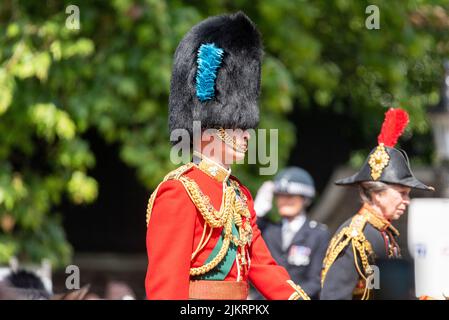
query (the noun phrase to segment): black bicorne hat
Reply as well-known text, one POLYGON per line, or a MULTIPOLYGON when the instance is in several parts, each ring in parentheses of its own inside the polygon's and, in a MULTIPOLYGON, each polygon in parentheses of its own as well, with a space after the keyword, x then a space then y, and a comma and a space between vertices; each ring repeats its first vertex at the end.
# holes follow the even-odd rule
POLYGON ((361 182, 376 181, 392 184, 396 184, 405 186, 416 189, 435 191, 434 188, 426 185, 417 179, 412 173, 408 157, 405 151, 396 149, 395 150, 394 146, 408 123, 408 115, 403 109, 390 109, 386 114, 385 120, 383 124, 381 133, 378 138, 379 145, 371 151, 359 172, 349 177, 334 182, 338 185, 354 185, 361 182))
POLYGON ((211 17, 194 26, 184 37, 178 46, 174 56, 169 102, 169 133, 176 129, 185 129, 192 135, 193 121, 201 121, 201 129, 213 128, 236 129, 249 129, 257 127, 259 120, 258 96, 260 91, 262 48, 261 36, 254 23, 242 12, 211 17))

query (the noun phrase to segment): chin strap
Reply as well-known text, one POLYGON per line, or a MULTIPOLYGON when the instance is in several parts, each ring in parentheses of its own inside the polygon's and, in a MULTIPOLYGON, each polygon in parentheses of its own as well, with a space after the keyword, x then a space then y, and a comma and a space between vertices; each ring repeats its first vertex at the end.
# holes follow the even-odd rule
POLYGON ((217 135, 225 144, 229 146, 235 151, 242 153, 246 153, 246 152, 248 148, 247 146, 243 147, 239 144, 236 142, 236 138, 235 137, 231 137, 225 129, 221 128, 220 127, 217 131, 217 135))

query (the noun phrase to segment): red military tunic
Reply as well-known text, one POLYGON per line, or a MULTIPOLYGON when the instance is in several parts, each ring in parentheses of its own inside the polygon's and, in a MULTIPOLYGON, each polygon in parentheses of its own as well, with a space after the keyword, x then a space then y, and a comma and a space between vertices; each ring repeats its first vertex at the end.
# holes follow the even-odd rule
MULTIPOLYGON (((213 228, 210 239, 202 250, 192 259, 192 255, 202 238, 205 220, 191 199, 183 184, 178 180, 168 180, 159 185, 151 212, 151 218, 148 224, 146 241, 148 257, 148 267, 145 282, 147 299, 189 299, 190 269, 204 265, 206 260, 219 240, 223 228, 213 228)), ((287 299, 298 296, 295 292, 302 291, 299 287, 287 282, 290 278, 286 270, 282 267, 276 264, 267 247, 256 224, 256 216, 250 191, 231 175, 230 179, 237 181, 240 189, 247 199, 247 205, 249 209, 251 226, 253 234, 247 252, 250 259, 248 270, 239 268, 235 260, 231 269, 224 281, 250 281, 268 299, 287 299)), ((221 205, 223 193, 223 182, 217 180, 194 165, 183 174, 195 181, 204 195, 208 196, 213 207, 218 211, 221 205)))

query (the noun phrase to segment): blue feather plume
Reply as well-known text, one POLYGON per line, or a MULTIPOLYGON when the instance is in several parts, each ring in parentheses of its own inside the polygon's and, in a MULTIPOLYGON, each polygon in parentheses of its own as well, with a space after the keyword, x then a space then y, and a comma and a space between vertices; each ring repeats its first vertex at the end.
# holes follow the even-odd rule
POLYGON ((219 66, 220 67, 223 57, 223 49, 220 48, 211 43, 201 45, 198 51, 198 55, 197 60, 198 65, 196 79, 196 94, 200 101, 203 102, 212 99, 215 95, 215 81, 217 74, 219 66))

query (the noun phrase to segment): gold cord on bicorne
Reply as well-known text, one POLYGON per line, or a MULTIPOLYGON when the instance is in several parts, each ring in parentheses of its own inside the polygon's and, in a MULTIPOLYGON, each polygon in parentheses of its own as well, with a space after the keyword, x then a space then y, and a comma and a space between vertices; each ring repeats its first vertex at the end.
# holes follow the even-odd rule
POLYGON ((352 220, 349 226, 343 228, 331 241, 324 260, 321 281, 321 285, 323 286, 326 275, 332 265, 344 249, 350 242, 354 255, 354 262, 358 273, 365 283, 364 291, 362 296, 362 300, 369 299, 370 290, 366 284, 367 278, 374 272, 370 266, 368 259, 374 252, 370 243, 365 237, 363 230, 365 226, 368 222, 378 229, 381 230, 385 228, 392 228, 395 230, 389 223, 368 210, 367 206, 364 206, 352 220), (362 266, 362 270, 359 265, 358 258, 359 256, 362 266))
MULTIPOLYGON (((243 249, 246 245, 250 243, 252 236, 252 229, 250 223, 250 213, 244 201, 246 200, 241 192, 243 198, 237 197, 235 188, 239 188, 235 181, 231 181, 231 186, 226 186, 223 195, 222 204, 219 211, 214 209, 208 197, 204 195, 195 181, 182 175, 188 170, 194 166, 192 162, 171 172, 164 178, 163 182, 172 179, 178 180, 182 183, 190 198, 203 217, 206 223, 203 230, 203 234, 199 243, 196 249, 192 254, 191 259, 195 257, 202 248, 206 245, 210 238, 214 228, 224 228, 224 235, 222 245, 217 255, 208 263, 202 266, 190 269, 190 276, 196 276, 205 274, 217 266, 225 257, 231 242, 243 249), (234 223, 239 228, 239 237, 232 235, 232 227, 234 223), (206 226, 210 227, 209 235, 205 239, 206 230, 206 226), (243 224, 242 216, 246 218, 243 224)), ((150 197, 147 209, 147 217, 146 221, 148 226, 159 185, 150 197)))

